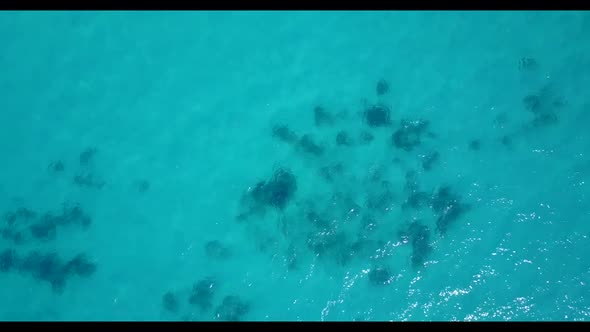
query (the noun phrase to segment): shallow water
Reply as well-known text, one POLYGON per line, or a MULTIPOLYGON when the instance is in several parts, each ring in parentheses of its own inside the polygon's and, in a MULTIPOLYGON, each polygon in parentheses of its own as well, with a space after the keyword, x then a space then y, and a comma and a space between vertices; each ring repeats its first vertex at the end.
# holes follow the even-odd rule
POLYGON ((590 83, 590 15, 585 12, 0 12, 0 89, 0 153, 4 156, 0 176, 0 254, 0 320, 396 320, 587 320, 590 310, 587 285, 590 281, 588 176, 590 172, 587 87, 590 83), (386 105, 390 122, 371 127, 365 117, 373 105, 386 105), (280 169, 293 175, 295 184, 290 191, 270 178, 280 169), (294 142, 286 143, 271 133, 282 124, 295 134, 294 142), (67 208, 76 205, 92 222, 85 227, 67 208), (85 254, 87 265, 66 264, 78 254, 85 254), (398 138, 417 144, 396 146, 392 137, 399 130, 398 138), (32 228, 50 224, 54 230, 33 234, 32 228), (75 273, 73 266, 93 266, 88 274, 75 273), (408 123, 419 120, 429 123, 423 131, 408 123), (388 86, 388 92, 376 93, 379 81, 388 86), (35 212, 35 216, 15 213, 21 207, 35 212), (337 146, 339 132, 351 144, 337 146), (305 134, 318 148, 301 143, 305 134), (33 260, 35 251, 47 259, 33 260))

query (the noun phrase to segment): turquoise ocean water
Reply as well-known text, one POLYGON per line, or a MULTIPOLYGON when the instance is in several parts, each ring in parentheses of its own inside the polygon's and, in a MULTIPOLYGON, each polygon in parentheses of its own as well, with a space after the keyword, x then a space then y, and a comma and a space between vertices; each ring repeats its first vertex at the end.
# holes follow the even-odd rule
POLYGON ((583 12, 0 12, 0 235, 0 320, 340 320, 588 320, 590 313, 590 203, 589 199, 590 149, 590 14, 583 12))

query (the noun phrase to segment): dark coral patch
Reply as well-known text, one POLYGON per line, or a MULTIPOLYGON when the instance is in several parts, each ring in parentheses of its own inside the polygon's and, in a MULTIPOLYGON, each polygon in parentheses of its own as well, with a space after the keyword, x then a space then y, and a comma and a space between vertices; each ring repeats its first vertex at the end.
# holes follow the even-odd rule
POLYGON ((51 285, 53 290, 58 293, 62 292, 69 278, 74 275, 84 277, 88 277, 95 271, 96 267, 86 259, 84 255, 79 255, 65 263, 62 260, 56 253, 42 253, 38 251, 33 251, 23 258, 19 265, 20 271, 28 273, 38 280, 47 282, 51 285))
POLYGON ((524 57, 519 60, 519 69, 522 71, 530 71, 535 70, 538 68, 538 64, 536 60, 533 58, 528 57, 524 57))
POLYGON ((252 195, 255 200, 261 204, 268 205, 281 210, 284 209, 290 200, 294 195, 297 188, 296 179, 294 175, 287 170, 281 168, 276 171, 270 181, 266 182, 262 181, 258 183, 252 191, 252 195))
POLYGON ((242 300, 239 296, 234 295, 230 295, 225 297, 220 305, 216 308, 215 313, 215 318, 222 321, 239 321, 248 313, 250 309, 250 305, 246 302, 242 300))
POLYGON ((93 174, 87 173, 85 174, 80 174, 75 176, 73 180, 73 183, 81 187, 100 189, 105 185, 105 182, 101 180, 96 178, 93 174))
POLYGON ((438 162, 440 158, 440 154, 436 151, 434 151, 424 156, 422 162, 423 169, 426 171, 430 171, 438 162))
POLYGON ((208 310, 212 307, 212 303, 215 292, 217 287, 217 283, 214 279, 209 277, 199 281, 193 285, 191 293, 189 297, 189 304, 196 306, 203 311, 208 310))
POLYGON ((380 96, 387 94, 390 90, 390 88, 389 84, 386 80, 382 79, 377 82, 376 89, 377 95, 380 96))
POLYGON ((17 265, 17 259, 16 253, 14 249, 5 249, 4 251, 0 252, 0 272, 7 272, 9 271, 17 265))
POLYGON ((48 218, 42 218, 38 223, 32 224, 29 228, 32 236, 37 239, 44 240, 53 240, 56 236, 57 226, 56 222, 52 219, 48 218))
POLYGON ((64 171, 65 170, 65 166, 63 162, 61 161, 54 161, 56 162, 51 162, 48 167, 49 170, 54 173, 59 173, 64 171))
POLYGON ((335 163, 337 164, 321 167, 319 170, 319 175, 327 181, 330 182, 335 181, 336 177, 341 176, 344 169, 343 164, 341 163, 335 163))
POLYGON ((73 258, 65 264, 65 268, 67 272, 81 277, 88 277, 92 276, 95 272, 97 268, 96 264, 91 261, 85 254, 79 254, 73 258))
POLYGON ((540 112, 542 104, 541 101, 541 97, 537 95, 528 95, 523 98, 523 102, 526 109, 534 113, 536 113, 540 112))
POLYGON ((314 108, 314 121, 317 127, 318 126, 326 126, 334 124, 335 120, 333 115, 320 106, 318 106, 314 108))
POLYGON ((390 108, 386 106, 381 104, 377 104, 369 107, 364 111, 364 116, 367 124, 371 127, 383 127, 391 125, 391 113, 390 108))
POLYGON ((67 280, 68 274, 63 263, 56 253, 43 254, 39 252, 35 251, 26 256, 23 260, 20 267, 21 271, 30 273, 36 280, 49 282, 55 292, 60 293, 62 292, 67 280))
POLYGON ((480 150, 481 146, 481 141, 477 139, 476 139, 469 141, 469 148, 474 151, 476 151, 480 150))
POLYGON ((84 151, 80 153, 79 158, 79 162, 81 166, 86 166, 91 163, 98 151, 97 149, 93 147, 89 147, 84 150, 84 151))
POLYGON ((374 135, 367 131, 364 131, 360 133, 359 137, 361 142, 365 144, 367 144, 371 143, 374 139, 374 135))
POLYGON ((450 224, 451 224, 461 217, 470 207, 466 204, 462 203, 459 196, 451 191, 450 186, 442 186, 435 194, 432 199, 432 208, 438 216, 438 218, 436 222, 437 230, 440 234, 445 234, 450 224))
POLYGON ((169 291, 163 295, 162 300, 162 306, 164 310, 174 313, 178 313, 180 305, 177 297, 173 292, 169 291))
POLYGON ((392 282, 393 278, 389 268, 386 266, 376 266, 369 271, 368 276, 369 281, 371 285, 376 286, 382 286, 390 284, 392 282))
POLYGON ((339 146, 351 146, 353 143, 351 138, 349 134, 345 131, 339 131, 336 136, 336 144, 339 146))
POLYGON ((295 143, 298 139, 297 134, 293 131, 287 126, 286 125, 278 124, 280 125, 275 125, 272 130, 272 136, 277 139, 284 142, 291 144, 295 143))
POLYGON ((418 222, 413 222, 410 226, 408 232, 408 236, 412 246, 412 254, 411 258, 412 266, 416 268, 422 266, 426 260, 428 256, 432 250, 430 243, 430 232, 428 227, 418 222))
POLYGON ((134 185, 134 186, 139 193, 143 193, 147 192, 150 188, 151 186, 150 181, 143 179, 141 180, 137 180, 134 185))
POLYGON ((223 260, 227 259, 231 257, 231 253, 230 249, 217 240, 213 240, 207 242, 204 247, 207 257, 217 260, 223 260))
POLYGON ((312 155, 317 156, 321 156, 324 152, 324 148, 314 141, 314 140, 311 135, 307 134, 302 136, 298 143, 298 146, 305 152, 312 155))
POLYGON ((401 126, 392 136, 392 142, 394 146, 400 149, 407 151, 412 151, 413 149, 421 144, 421 136, 427 128, 429 124, 427 121, 418 120, 420 121, 402 121, 401 126))

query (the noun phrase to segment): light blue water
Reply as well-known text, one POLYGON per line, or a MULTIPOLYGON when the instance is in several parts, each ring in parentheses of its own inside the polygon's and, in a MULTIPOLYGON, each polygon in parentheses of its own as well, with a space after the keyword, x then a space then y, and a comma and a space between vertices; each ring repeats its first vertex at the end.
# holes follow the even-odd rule
POLYGON ((584 12, 1 12, 0 17, 0 211, 4 215, 0 228, 0 319, 5 320, 439 320, 586 320, 590 314, 589 154, 590 16, 584 12), (282 209, 254 200, 252 190, 259 181, 268 181, 279 168, 295 177, 296 188, 282 209), (392 144, 392 135, 402 127, 401 121, 423 119, 430 125, 410 152, 392 144), (306 154, 300 143, 286 143, 271 134, 277 124, 285 124, 300 138, 306 133, 324 149, 322 155, 306 154), (369 127, 363 113, 377 103, 390 108, 391 124, 383 127, 369 127), (412 173, 424 204, 415 208, 405 205, 412 191, 405 182, 412 173), (316 125, 313 110, 320 105, 330 116, 332 123, 316 125), (75 205, 93 221, 85 228, 70 208, 75 205), (449 216, 444 233, 437 231, 437 218, 447 210, 449 216), (345 131, 352 146, 337 146, 336 134, 345 131), (421 162, 436 152, 439 157, 427 171, 421 162), (437 200, 438 190, 446 185, 454 196, 437 200), (333 165, 331 182, 321 176, 321 168, 333 165), (255 207, 266 209, 239 220, 236 216, 255 207), (376 94, 378 80, 388 83, 389 93, 376 94), (80 155, 90 147, 96 151, 85 163, 80 155), (371 143, 360 142, 363 131, 375 137, 371 143), (20 207, 34 211, 36 215, 14 214, 20 207), (451 215, 459 207, 466 207, 456 219, 451 215), (71 259, 82 253, 88 262, 71 259))

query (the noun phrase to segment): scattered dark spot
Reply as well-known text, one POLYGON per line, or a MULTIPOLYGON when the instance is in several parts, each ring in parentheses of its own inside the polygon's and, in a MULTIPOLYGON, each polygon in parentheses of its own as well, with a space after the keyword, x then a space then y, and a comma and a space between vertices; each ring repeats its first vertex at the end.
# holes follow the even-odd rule
POLYGON ((258 202, 262 204, 271 206, 281 210, 285 208, 290 199, 293 197, 297 187, 295 176, 285 169, 278 169, 274 174, 270 181, 266 182, 262 181, 257 184, 253 190, 252 193, 253 198, 258 202))
POLYGON ((426 260, 432 249, 430 243, 430 232, 428 227, 418 222, 413 222, 410 226, 408 232, 408 236, 412 246, 412 254, 411 258, 412 266, 415 268, 422 266, 426 260))
POLYGON ((1 252, 0 253, 0 272, 6 272, 10 271, 13 267, 15 267, 17 263, 17 258, 16 253, 14 249, 7 249, 1 252))
POLYGON ((394 201, 394 195, 390 189, 385 187, 375 192, 368 192, 366 200, 366 208, 378 211, 382 211, 386 210, 391 206, 394 201))
POLYGON ((15 225, 14 224, 18 221, 28 221, 37 217, 37 213, 29 209, 22 207, 18 209, 14 212, 9 212, 4 215, 4 219, 9 226, 15 225))
POLYGON ((79 155, 79 162, 81 166, 85 166, 89 164, 92 160, 98 151, 96 148, 91 147, 86 149, 79 155))
POLYGON ((537 95, 528 95, 523 98, 523 102, 525 106, 526 109, 536 114, 540 112, 542 104, 541 102, 541 98, 537 95))
POLYGON ((231 256, 231 252, 230 249, 223 245, 220 241, 216 240, 211 240, 213 241, 208 241, 205 245, 205 252, 207 256, 208 257, 212 259, 221 260, 223 260, 227 259, 231 256))
POLYGON ((554 124, 558 122, 558 119, 556 114, 552 112, 545 112, 540 114, 539 114, 534 118, 532 123, 534 127, 540 127, 554 124))
POLYGON ((53 223, 59 226, 64 226, 72 224, 77 224, 83 227, 88 227, 91 223, 91 217, 86 214, 82 209, 79 204, 75 203, 73 204, 64 204, 62 211, 60 215, 54 215, 49 212, 45 213, 41 218, 41 223, 53 223))
POLYGON ((87 174, 77 175, 74 177, 73 182, 75 184, 82 187, 86 187, 100 189, 105 185, 104 181, 98 180, 92 175, 92 174, 88 173, 87 174))
POLYGON ((334 180, 335 176, 338 176, 342 174, 343 170, 343 165, 340 163, 339 163, 329 166, 325 166, 320 168, 319 173, 324 179, 330 182, 334 180))
POLYGON ((177 313, 179 309, 179 302, 176 295, 170 291, 168 291, 163 295, 162 300, 162 306, 165 310, 173 313, 177 313))
POLYGON ((191 294, 189 298, 189 304, 199 307, 203 311, 211 309, 213 297, 215 293, 216 287, 216 281, 212 278, 207 278, 197 282, 193 286, 191 294))
POLYGON ((469 148, 474 151, 476 151, 480 150, 481 146, 481 141, 477 139, 476 139, 469 141, 469 148))
POLYGON ((507 135, 503 135, 500 140, 503 145, 508 147, 512 145, 513 141, 511 137, 507 135))
POLYGON ((332 125, 334 123, 334 119, 333 115, 326 111, 323 107, 319 106, 318 106, 314 108, 314 118, 316 126, 332 125))
POLYGON ((67 272, 73 274, 77 275, 81 277, 90 277, 95 273, 96 269, 96 265, 88 259, 87 255, 79 254, 65 264, 65 268, 67 272))
POLYGON ((393 278, 392 277, 391 273, 388 267, 382 266, 378 266, 371 269, 368 274, 368 278, 371 285, 376 286, 380 286, 387 285, 391 283, 393 278))
POLYGON ((358 257, 364 257, 364 258, 368 257, 377 250, 383 245, 382 241, 376 241, 365 238, 361 238, 355 241, 349 246, 350 254, 349 254, 351 258, 358 257))
POLYGON ((52 172, 56 173, 63 172, 65 169, 65 167, 62 161, 58 161, 54 162, 51 162, 48 167, 48 169, 52 172))
POLYGON ((424 206, 428 204, 430 200, 430 196, 428 193, 416 190, 413 190, 409 195, 405 203, 404 207, 410 207, 414 209, 419 209, 424 206))
POLYGON ((33 219, 36 218, 37 214, 37 213, 29 209, 21 207, 17 209, 16 214, 17 218, 29 219, 33 219))
POLYGON ((292 144, 296 142, 298 138, 295 132, 292 131, 288 126, 284 125, 277 125, 273 127, 272 132, 272 136, 284 142, 292 144))
POLYGON ((374 136, 370 132, 364 131, 360 133, 360 138, 361 142, 366 144, 370 143, 374 140, 374 136))
POLYGON ((25 242, 25 238, 22 232, 8 228, 4 228, 6 229, 2 229, 2 236, 4 239, 12 241, 14 244, 19 245, 23 244, 25 242))
POLYGON ((147 192, 150 188, 150 182, 147 180, 137 180, 135 186, 139 193, 143 193, 147 192))
POLYGON ((519 69, 522 71, 528 71, 537 69, 538 65, 537 61, 535 59, 527 57, 524 57, 520 59, 519 64, 519 69))
POLYGON ((440 234, 445 234, 448 226, 459 218, 470 207, 467 205, 462 203, 459 196, 451 192, 450 186, 442 186, 432 198, 432 209, 437 213, 438 217, 436 222, 437 230, 440 234))
POLYGON ((364 114, 367 124, 371 127, 378 127, 389 126, 391 123, 390 113, 391 113, 390 109, 387 106, 380 104, 374 105, 365 110, 364 114))
POLYGON ((566 101, 561 98, 557 98, 550 104, 555 108, 560 108, 566 105, 567 104, 566 101))
POLYGON ((501 112, 495 116, 493 123, 498 126, 502 127, 504 125, 508 123, 508 114, 504 112, 501 112))
POLYGON ((411 121, 402 121, 401 126, 392 136, 392 142, 395 147, 402 149, 406 151, 411 151, 417 146, 421 144, 421 136, 428 126, 428 121, 420 121, 409 122, 411 121))
POLYGON ((422 163, 423 169, 427 171, 431 170, 433 166, 437 163, 440 158, 439 152, 435 151, 424 156, 422 163))
POLYGON ((376 91, 378 96, 380 96, 384 95, 388 93, 390 89, 389 84, 386 80, 382 79, 377 82, 376 91))
POLYGON ((63 290, 69 277, 75 275, 86 277, 93 273, 95 268, 93 264, 89 263, 81 254, 76 257, 65 264, 63 262, 57 254, 53 252, 44 254, 38 251, 33 251, 22 260, 18 266, 21 272, 25 272, 31 274, 35 279, 50 283, 54 292, 61 293, 63 290))
POLYGON ((450 190, 452 189, 448 186, 441 186, 432 198, 432 206, 433 210, 437 213, 442 213, 448 206, 459 203, 459 197, 450 190))
POLYGON ((216 319, 224 321, 240 321, 242 317, 248 313, 250 309, 249 303, 244 302, 239 296, 231 295, 225 297, 220 305, 216 308, 215 313, 216 319))
POLYGON ((352 140, 347 132, 343 131, 339 131, 336 136, 336 144, 339 146, 351 146, 352 144, 352 140))
POLYGON ((32 236, 37 239, 44 240, 53 240, 56 236, 57 225, 53 218, 42 218, 40 222, 30 225, 30 231, 32 236))
POLYGON ((17 218, 16 214, 11 212, 7 212, 9 213, 5 213, 4 218, 4 219, 8 225, 12 225, 16 222, 17 218))
POLYGON ((309 134, 306 134, 301 137, 298 144, 301 149, 305 152, 313 155, 318 156, 322 155, 324 152, 324 148, 317 144, 309 134))
POLYGON ((65 286, 68 275, 64 265, 56 253, 42 254, 37 251, 33 251, 24 258, 20 267, 21 271, 30 273, 35 279, 48 282, 52 287, 53 291, 57 293, 61 293, 65 286))

